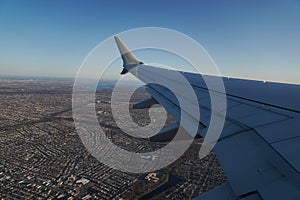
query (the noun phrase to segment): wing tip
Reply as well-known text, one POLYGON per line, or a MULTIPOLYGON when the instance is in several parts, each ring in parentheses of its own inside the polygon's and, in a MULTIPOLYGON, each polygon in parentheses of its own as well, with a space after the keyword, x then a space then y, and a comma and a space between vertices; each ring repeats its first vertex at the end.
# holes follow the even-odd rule
POLYGON ((128 66, 141 64, 141 63, 133 54, 122 41, 118 36, 114 36, 114 38, 120 53, 123 61, 123 66, 126 68, 128 66))

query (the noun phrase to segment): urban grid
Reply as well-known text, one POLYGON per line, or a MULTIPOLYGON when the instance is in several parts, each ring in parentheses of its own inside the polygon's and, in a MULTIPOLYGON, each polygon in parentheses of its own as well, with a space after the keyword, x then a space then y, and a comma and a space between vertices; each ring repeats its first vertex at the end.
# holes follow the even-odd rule
MULTIPOLYGON (((2 78, 0 82, 0 186, 0 199, 130 199, 190 199, 217 187, 227 180, 213 152, 200 161, 199 154, 202 138, 196 139, 184 155, 170 165, 160 170, 142 174, 126 173, 109 167, 100 162, 87 151, 77 134, 72 115, 72 90, 73 80, 56 79, 2 78)), ((152 151, 161 147, 166 144, 151 142, 146 139, 135 138, 122 132, 117 126, 111 113, 110 101, 112 88, 101 88, 97 90, 95 102, 98 120, 106 135, 112 142, 129 150, 143 152, 152 151)), ((132 117, 137 123, 144 124, 150 123, 147 109, 140 110, 130 110, 132 117)), ((147 92, 142 87, 134 93, 131 104, 148 96, 147 92)), ((173 122, 172 116, 168 116, 167 125, 173 122)), ((145 156, 144 159, 155 159, 145 156)))

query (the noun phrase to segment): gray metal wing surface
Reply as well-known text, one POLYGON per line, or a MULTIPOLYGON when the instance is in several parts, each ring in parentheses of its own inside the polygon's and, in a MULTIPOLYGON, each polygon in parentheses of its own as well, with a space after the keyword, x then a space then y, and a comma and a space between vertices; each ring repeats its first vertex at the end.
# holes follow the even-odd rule
MULTIPOLYGON (((122 56, 124 63, 125 72, 130 72, 145 83, 147 91, 151 94, 151 98, 147 99, 136 104, 135 108, 145 108, 159 102, 179 123, 183 112, 190 122, 198 124, 198 134, 205 138, 212 115, 224 118, 224 125, 220 137, 215 142, 214 151, 227 176, 228 182, 216 189, 197 197, 196 199, 300 199, 300 158, 298 154, 300 150, 300 86, 296 85, 230 78, 220 77, 223 81, 226 94, 222 91, 212 91, 207 86, 207 81, 214 83, 219 77, 169 70, 146 65, 140 62, 136 62, 136 58, 130 63, 131 54, 124 53, 124 45, 120 39, 116 39, 117 44, 123 48, 122 56), (162 80, 170 83, 174 86, 184 88, 186 83, 176 79, 178 73, 186 79, 196 94, 196 102, 190 101, 190 104, 199 106, 200 116, 195 116, 193 109, 182 110, 176 96, 180 96, 188 102, 189 98, 182 88, 178 94, 159 84, 162 80), (226 102, 226 111, 216 107, 212 107, 211 99, 212 95, 218 100, 226 102)), ((152 137, 153 142, 172 138, 172 130, 178 128, 178 123, 152 137)))

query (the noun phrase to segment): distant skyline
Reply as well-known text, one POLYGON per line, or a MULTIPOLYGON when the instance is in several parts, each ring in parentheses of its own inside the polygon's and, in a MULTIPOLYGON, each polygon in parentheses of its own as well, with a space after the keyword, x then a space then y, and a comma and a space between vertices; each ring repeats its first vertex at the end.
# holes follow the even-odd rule
MULTIPOLYGON (((238 77, 279 82, 300 83, 300 0, 295 0, 282 1, 276 0, 261 1, 257 0, 251 1, 238 0, 228 1, 125 1, 109 1, 103 2, 94 0, 82 1, 67 1, 53 0, 49 1, 29 0, 25 1, 19 0, 0 0, 0 75, 39 76, 62 77, 75 77, 77 70, 84 59, 93 48, 105 39, 128 29, 143 27, 162 27, 179 31, 193 38, 204 47, 211 56, 224 76, 238 77)), ((118 70, 117 74, 121 69, 121 65, 118 70)))

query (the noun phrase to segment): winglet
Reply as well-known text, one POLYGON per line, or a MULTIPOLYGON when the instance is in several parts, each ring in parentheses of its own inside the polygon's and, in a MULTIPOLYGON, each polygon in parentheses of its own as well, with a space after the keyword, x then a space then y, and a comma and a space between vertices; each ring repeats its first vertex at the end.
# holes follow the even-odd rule
POLYGON ((125 45, 120 39, 119 37, 115 36, 114 37, 114 38, 118 47, 120 53, 122 57, 123 63, 123 67, 124 67, 121 73, 121 74, 125 74, 131 69, 134 67, 135 67, 140 64, 144 64, 142 62, 138 61, 138 60, 128 49, 125 45))

